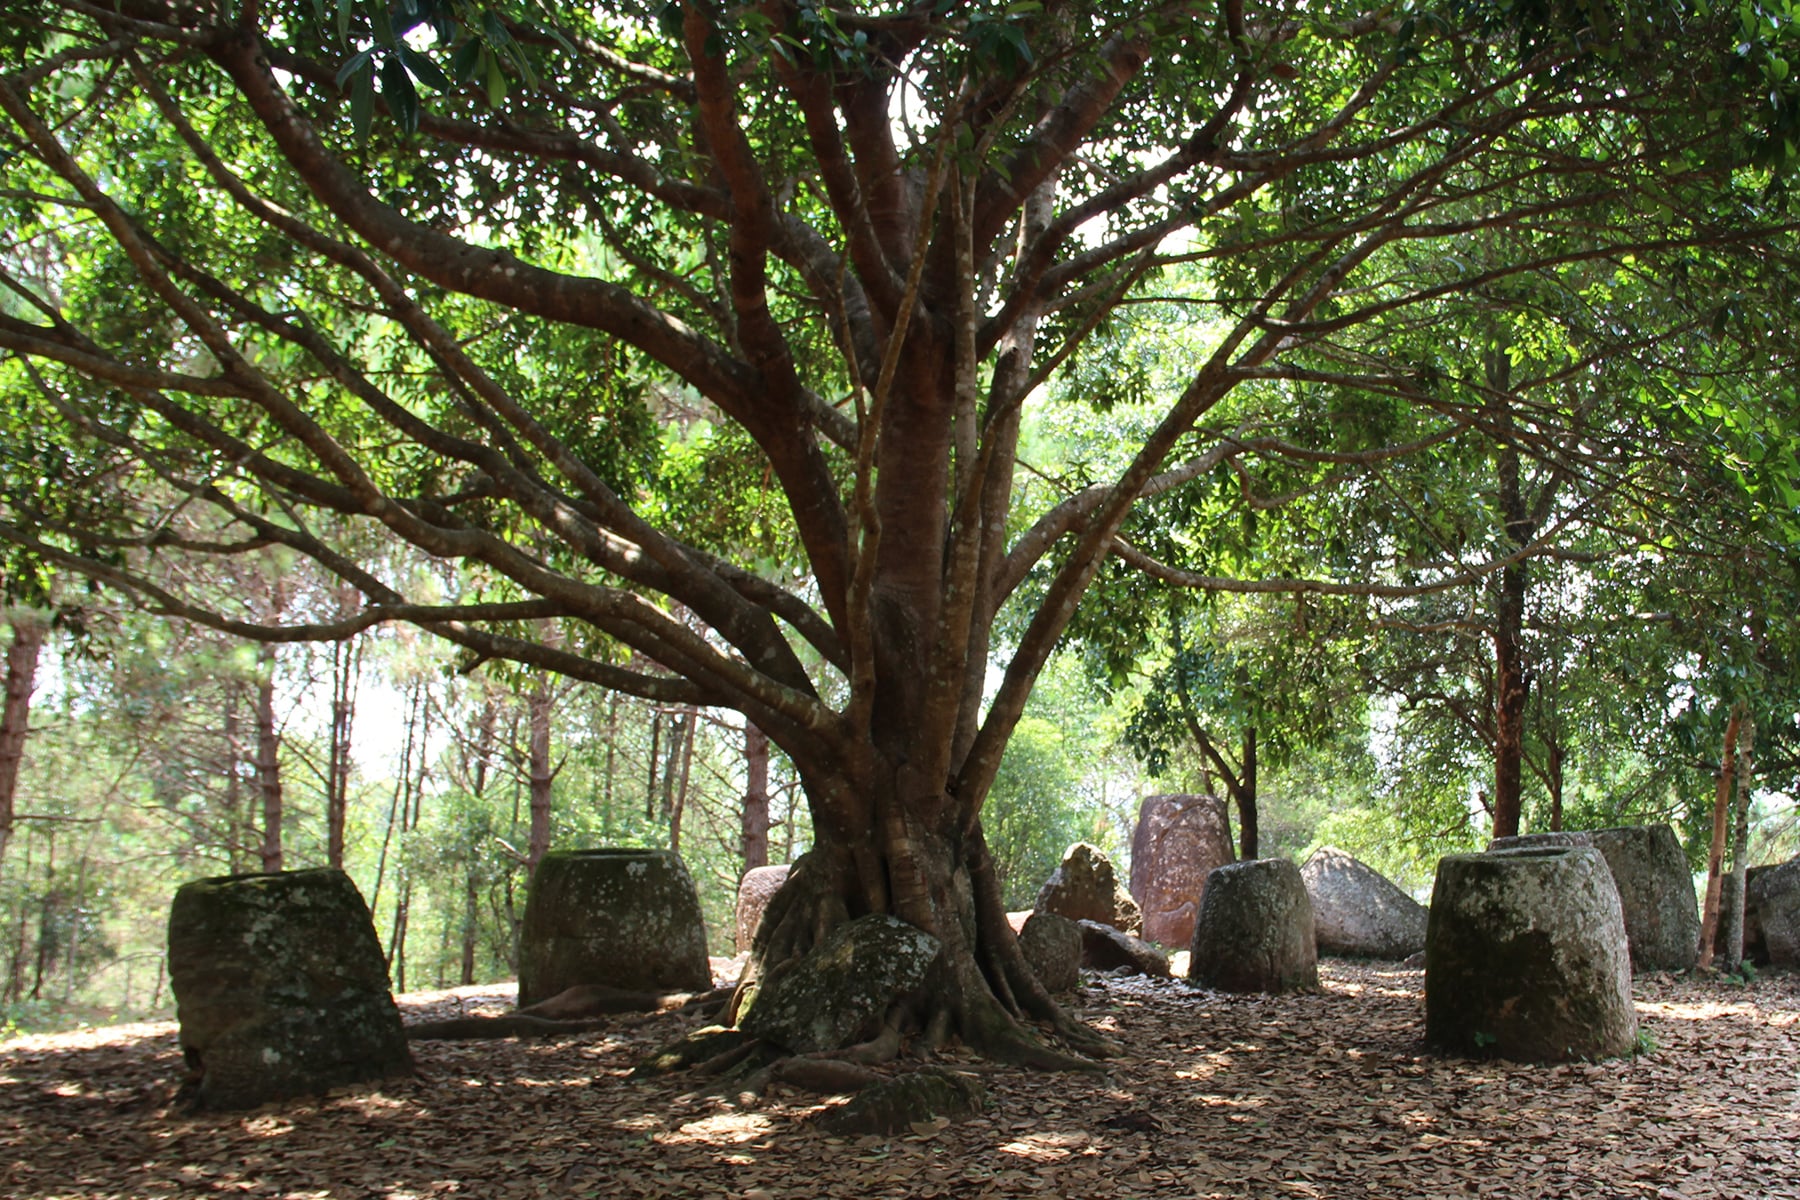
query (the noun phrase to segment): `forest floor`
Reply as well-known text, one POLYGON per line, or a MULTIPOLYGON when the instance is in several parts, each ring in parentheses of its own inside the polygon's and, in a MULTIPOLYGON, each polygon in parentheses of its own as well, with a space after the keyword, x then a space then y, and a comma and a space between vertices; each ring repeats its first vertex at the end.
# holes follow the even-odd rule
MULTIPOLYGON (((625 1076, 645 1052, 680 1035, 690 1017, 623 1017, 615 1029, 558 1041, 416 1042, 417 1080, 238 1114, 187 1115, 172 1106, 181 1063, 173 1024, 134 1025, 17 1039, 0 1046, 0 1196, 15 1200, 236 1196, 308 1200, 716 1197, 750 1200, 964 1197, 1600 1197, 1800 1200, 1800 975, 1766 976, 1750 986, 1655 975, 1636 982, 1638 1012, 1652 1050, 1631 1059, 1547 1067, 1433 1057, 1422 1048, 1422 972, 1327 960, 1318 993, 1273 998, 1230 996, 1142 978, 1089 980, 1073 1003, 1131 1051, 1103 1076, 1038 1074, 950 1057, 951 1065, 981 1073, 991 1104, 981 1118, 943 1127, 920 1124, 903 1137, 831 1140, 806 1123, 828 1101, 778 1089, 751 1108, 692 1091, 691 1076, 632 1082, 625 1076)), ((408 1021, 505 1010, 512 1000, 510 985, 400 997, 408 1021)))

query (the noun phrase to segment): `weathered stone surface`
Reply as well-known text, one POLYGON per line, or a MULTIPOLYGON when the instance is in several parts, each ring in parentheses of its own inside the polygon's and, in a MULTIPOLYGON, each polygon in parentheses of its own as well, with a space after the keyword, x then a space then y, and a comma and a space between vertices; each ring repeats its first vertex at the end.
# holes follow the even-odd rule
POLYGON ((1401 960, 1424 949, 1427 918, 1426 909, 1384 876, 1346 852, 1334 847, 1322 847, 1299 869, 1313 907, 1317 953, 1401 960))
POLYGON ((1041 888, 1033 909, 1048 911, 1075 921, 1090 920, 1136 935, 1142 930, 1142 916, 1137 904, 1117 880, 1112 863, 1103 851, 1087 843, 1075 843, 1068 848, 1060 864, 1041 888))
POLYGON ((937 938, 889 915, 872 914, 837 926, 807 954, 778 965, 760 984, 739 1015, 740 1029, 799 1054, 841 1049, 874 1036, 893 1003, 918 989, 941 947, 937 938))
POLYGON ((1166 946, 1188 946, 1208 874, 1215 868, 1235 860, 1224 801, 1212 795, 1170 794, 1149 796, 1142 801, 1132 841, 1129 891, 1143 914, 1143 937, 1166 946))
POLYGON ((1450 1052, 1475 1056, 1500 1056, 1521 1061, 1562 1061, 1618 1055, 1634 1049, 1637 1027, 1631 992, 1630 958, 1617 891, 1600 851, 1587 847, 1544 847, 1448 856, 1440 860, 1430 909, 1426 953, 1426 1035, 1428 1043, 1450 1052))
POLYGON ((1022 933, 1025 923, 1033 914, 1033 910, 1024 910, 1022 911, 1010 911, 1006 913, 1007 922, 1015 935, 1022 933))
MULTIPOLYGON (((1745 874, 1745 888, 1746 894, 1744 910, 1743 949, 1745 959, 1757 965, 1769 965, 1768 947, 1763 937, 1760 916, 1757 910, 1757 878, 1781 864, 1768 864, 1749 867, 1745 874)), ((1724 879, 1725 887, 1729 887, 1731 877, 1728 872, 1724 879)), ((1724 895, 1729 896, 1729 892, 1722 889, 1724 895)))
POLYGON ((1279 993, 1317 986, 1317 952, 1311 901, 1297 867, 1286 859, 1257 859, 1215 868, 1208 881, 1194 932, 1188 976, 1194 983, 1224 991, 1279 993))
POLYGON ((1692 969, 1696 965, 1701 921, 1691 871, 1674 829, 1666 824, 1647 826, 1612 827, 1591 832, 1592 845, 1603 854, 1619 896, 1633 967, 1639 971, 1692 969))
POLYGON ((749 950, 759 922, 769 902, 789 876, 790 866, 786 864, 753 868, 745 873, 739 884, 735 912, 735 944, 738 952, 743 953, 749 950))
POLYGON ((694 883, 679 856, 665 850, 611 848, 548 852, 533 874, 521 930, 518 1005, 528 1006, 579 984, 606 984, 626 990, 706 990, 712 985, 705 930, 694 883))
POLYGON ((1098 971, 1115 971, 1123 969, 1129 972, 1157 977, 1169 977, 1170 969, 1167 955, 1155 945, 1108 925, 1084 920, 1076 923, 1082 939, 1081 967, 1098 971))
POLYGON ((399 1014, 392 999, 384 958, 367 908, 354 883, 341 870, 316 870, 220 877, 190 882, 176 892, 169 918, 168 966, 180 1022, 180 1039, 190 1076, 187 1092, 198 1108, 241 1109, 348 1085, 412 1074, 413 1066, 399 1014))
POLYGON ((1054 993, 1073 989, 1079 982, 1079 972, 1083 957, 1083 935, 1080 926, 1066 918, 1047 912, 1032 912, 1018 933, 1021 952, 1046 990, 1054 993))
POLYGON ((1769 965, 1781 967, 1800 967, 1800 857, 1759 871, 1754 869, 1746 886, 1747 903, 1754 906, 1761 946, 1769 965))
POLYGON ((1584 831, 1554 831, 1510 836, 1492 839, 1487 846, 1488 851, 1545 847, 1587 847, 1593 845, 1591 833, 1584 831))
POLYGON ((812 1120, 821 1131, 834 1137, 891 1136, 908 1132, 913 1125, 966 1119, 985 1109, 986 1093, 978 1081, 971 1076, 939 1068, 929 1067, 895 1077, 857 1093, 848 1103, 822 1111, 812 1120))

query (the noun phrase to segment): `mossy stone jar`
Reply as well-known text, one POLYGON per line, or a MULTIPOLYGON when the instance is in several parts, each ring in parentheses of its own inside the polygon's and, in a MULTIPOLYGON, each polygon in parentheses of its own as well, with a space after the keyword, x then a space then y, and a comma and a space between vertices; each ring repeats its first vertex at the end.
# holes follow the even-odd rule
POLYGON ((1552 1062, 1609 1057, 1632 1051, 1636 1044, 1637 1023, 1632 1001, 1630 956, 1619 898, 1604 857, 1593 847, 1543 847, 1446 856, 1439 863, 1429 912, 1426 951, 1426 1041, 1450 1053, 1531 1062, 1552 1062))
POLYGON ((599 848, 546 853, 533 874, 521 931, 518 1004, 531 1005, 577 985, 599 984, 632 991, 703 991, 712 987, 705 928, 694 883, 681 858, 671 851, 629 848, 599 848))
POLYGON ((413 1074, 413 1066, 370 912, 354 883, 339 869, 231 875, 194 881, 178 889, 171 907, 168 932, 170 981, 178 1006, 181 1045, 190 1075, 183 1093, 199 1109, 230 1110, 413 1074))

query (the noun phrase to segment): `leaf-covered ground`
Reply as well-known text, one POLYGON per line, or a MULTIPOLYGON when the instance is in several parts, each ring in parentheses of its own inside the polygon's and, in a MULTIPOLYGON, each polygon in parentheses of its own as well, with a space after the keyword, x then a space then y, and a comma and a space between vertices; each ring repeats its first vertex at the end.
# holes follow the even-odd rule
MULTIPOLYGON (((828 1140, 804 1122, 825 1100, 779 1090, 752 1108, 691 1091, 692 1077, 634 1083, 625 1076, 641 1053, 681 1032, 682 1017, 622 1018, 617 1029, 556 1042, 415 1043, 421 1078, 370 1094, 344 1094, 236 1115, 187 1116, 169 1106, 181 1065, 172 1025, 141 1025, 15 1040, 0 1047, 0 1196, 11 1198, 222 1196, 313 1198, 734 1197, 752 1200, 825 1197, 1614 1197, 1800 1200, 1800 976, 1767 977, 1748 988, 1660 976, 1637 982, 1638 1011, 1655 1049, 1635 1059, 1552 1067, 1435 1058, 1420 1047, 1422 973, 1328 961, 1320 993, 1282 998, 1237 998, 1144 979, 1095 979, 1078 1000, 1089 1021, 1115 1033, 1133 1052, 1103 1077, 1044 1075, 958 1062, 981 1073, 992 1102, 983 1118, 890 1139, 828 1140)), ((506 1008, 509 988, 403 997, 410 1020, 506 1008)))

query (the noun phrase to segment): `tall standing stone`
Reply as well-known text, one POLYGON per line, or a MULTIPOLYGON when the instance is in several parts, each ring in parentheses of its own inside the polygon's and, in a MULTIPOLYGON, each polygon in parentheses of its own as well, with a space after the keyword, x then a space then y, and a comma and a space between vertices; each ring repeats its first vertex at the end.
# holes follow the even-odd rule
POLYGON ((1166 794, 1146 797, 1141 803, 1132 843, 1129 891, 1143 913, 1143 938, 1166 946, 1185 947, 1189 944, 1208 876, 1212 870, 1235 860, 1224 801, 1214 795, 1166 794))
POLYGON ((539 863, 532 879, 520 936, 519 1006, 531 1005, 576 985, 599 984, 635 991, 707 990, 712 985, 704 924, 694 883, 680 857, 670 851, 639 849, 590 849, 547 853, 539 863))
POLYGON ((1761 869, 1753 869, 1745 890, 1749 905, 1754 913, 1761 946, 1770 964, 1779 967, 1800 967, 1800 856, 1785 863, 1761 869))
POLYGON ((734 917, 736 949, 740 954, 749 950, 762 916, 772 898, 786 880, 791 868, 786 864, 752 868, 744 873, 739 885, 734 917))
POLYGON ((180 1023, 180 1042, 189 1073, 188 1091, 198 1108, 233 1110, 326 1091, 331 1088, 412 1075, 413 1065, 369 910, 355 885, 341 870, 318 869, 217 877, 191 882, 178 889, 170 910, 168 967, 180 1023))
POLYGON ((1103 851, 1089 843, 1075 843, 1068 848, 1061 862, 1041 888, 1033 908, 1038 911, 1048 911, 1075 921, 1088 920, 1111 926, 1135 935, 1142 930, 1142 916, 1137 904, 1126 890, 1118 883, 1112 863, 1103 851))
POLYGON ((1690 970, 1697 964, 1701 922, 1691 870, 1674 830, 1667 824, 1600 829, 1591 833, 1593 845, 1604 855, 1619 896, 1633 966, 1637 971, 1690 970))

